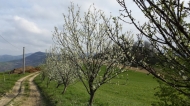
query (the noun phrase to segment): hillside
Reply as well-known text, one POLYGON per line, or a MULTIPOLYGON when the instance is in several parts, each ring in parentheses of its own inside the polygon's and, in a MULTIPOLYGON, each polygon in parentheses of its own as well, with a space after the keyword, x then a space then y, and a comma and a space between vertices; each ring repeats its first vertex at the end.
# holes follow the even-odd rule
MULTIPOLYGON (((35 53, 34 53, 26 57, 25 58, 25 66, 37 66, 41 64, 42 62, 43 64, 43 62, 46 57, 46 53, 41 52, 37 52, 35 53)), ((0 62, 0 72, 3 71, 12 70, 16 68, 19 68, 23 66, 23 60, 21 59, 17 59, 19 60, 14 60, 6 62, 0 62)))
MULTIPOLYGON (((23 55, 14 56, 10 55, 0 55, 0 62, 6 62, 16 60, 22 59, 23 57, 23 55)), ((24 55, 26 56, 26 57, 31 55, 33 53, 29 53, 24 55)))

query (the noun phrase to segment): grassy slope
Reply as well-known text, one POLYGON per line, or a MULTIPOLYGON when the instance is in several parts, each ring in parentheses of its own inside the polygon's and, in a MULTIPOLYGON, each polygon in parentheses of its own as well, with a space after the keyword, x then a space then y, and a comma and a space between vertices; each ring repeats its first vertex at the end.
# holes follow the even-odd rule
POLYGON ((6 70, 13 69, 14 64, 9 62, 0 62, 0 72, 2 72, 6 70))
POLYGON ((11 89, 15 84, 16 81, 22 77, 28 75, 28 73, 24 74, 25 75, 21 74, 12 74, 8 75, 10 74, 5 74, 5 81, 4 83, 4 78, 3 73, 0 73, 0 96, 1 96, 11 89))
MULTIPOLYGON (((154 89, 158 84, 155 79, 154 79, 149 74, 149 76, 143 73, 131 71, 127 72, 122 75, 123 77, 113 79, 110 84, 106 84, 102 86, 98 90, 95 95, 94 104, 94 106, 150 106, 153 101, 156 101, 156 98, 154 96, 155 91, 154 89), (119 85, 114 83, 116 83, 119 82, 119 85)), ((61 90, 62 92, 63 87, 55 88, 56 86, 56 82, 51 82, 48 89, 46 86, 46 81, 41 82, 39 77, 40 76, 36 77, 35 81, 48 101, 52 103, 49 105, 64 106, 62 105, 69 106, 74 105, 80 106, 87 105, 87 103, 89 96, 86 91, 82 83, 78 82, 76 84, 69 86, 69 87, 66 92, 65 95, 61 95, 61 90)))

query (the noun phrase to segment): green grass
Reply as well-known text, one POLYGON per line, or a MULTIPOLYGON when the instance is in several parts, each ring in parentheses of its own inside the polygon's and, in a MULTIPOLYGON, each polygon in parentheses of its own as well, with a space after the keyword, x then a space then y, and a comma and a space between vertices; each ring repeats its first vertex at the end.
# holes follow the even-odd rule
POLYGON ((30 92, 30 88, 29 81, 27 80, 25 80, 23 86, 24 84, 24 94, 28 97, 30 92))
MULTIPOLYGON (((151 75, 147 75, 143 73, 131 71, 129 71, 123 74, 118 78, 113 79, 110 84, 105 84, 98 89, 95 95, 94 101, 93 105, 96 106, 150 106, 153 102, 157 101, 155 95, 154 97, 155 90, 154 90, 158 85, 157 80, 153 79, 151 75), (116 84, 114 83, 119 83, 120 84, 116 84)), ((76 84, 69 86, 67 90, 64 95, 61 94, 63 87, 56 88, 56 82, 51 82, 48 88, 46 86, 46 81, 41 82, 43 81, 40 80, 40 76, 39 76, 35 78, 35 82, 38 86, 46 100, 50 106, 54 105, 55 106, 83 106, 88 104, 89 95, 87 93, 84 87, 81 82, 77 82, 76 84)))
POLYGON ((20 74, 6 74, 0 73, 0 97, 10 90, 11 88, 12 90, 12 88, 15 84, 16 81, 22 77, 27 75, 30 73, 20 74), (5 75, 5 79, 4 81, 4 77, 5 75))

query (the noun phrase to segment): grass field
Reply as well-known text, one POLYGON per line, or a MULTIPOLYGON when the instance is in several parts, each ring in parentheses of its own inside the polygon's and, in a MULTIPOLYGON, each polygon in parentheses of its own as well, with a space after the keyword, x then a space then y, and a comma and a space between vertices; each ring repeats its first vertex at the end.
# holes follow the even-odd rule
POLYGON ((5 93, 11 89, 12 89, 12 88, 15 84, 16 81, 22 77, 28 75, 28 73, 22 74, 6 74, 0 73, 0 96, 4 95, 5 93), (5 77, 5 81, 4 79, 5 77))
MULTIPOLYGON (((97 91, 95 95, 93 106, 150 106, 152 102, 158 101, 154 95, 155 91, 154 89, 158 86, 157 80, 153 79, 151 75, 147 75, 144 73, 137 72, 131 71, 129 71, 123 74, 118 78, 113 79, 109 84, 106 84, 100 87, 97 91)), ((41 82, 40 77, 41 76, 39 76, 35 78, 35 83, 37 84, 41 91, 47 102, 49 102, 50 106, 54 105, 55 106, 84 106, 88 104, 89 95, 87 93, 84 87, 81 82, 77 82, 77 83, 70 86, 68 88, 64 95, 61 94, 63 87, 56 88, 56 82, 51 82, 48 88, 46 86, 46 81, 41 82)))

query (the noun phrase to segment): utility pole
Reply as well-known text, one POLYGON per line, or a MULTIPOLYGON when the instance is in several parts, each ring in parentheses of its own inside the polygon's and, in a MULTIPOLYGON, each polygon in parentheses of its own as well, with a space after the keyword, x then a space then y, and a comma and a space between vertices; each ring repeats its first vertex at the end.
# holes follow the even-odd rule
POLYGON ((25 74, 25 47, 23 47, 23 74, 25 74))

